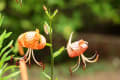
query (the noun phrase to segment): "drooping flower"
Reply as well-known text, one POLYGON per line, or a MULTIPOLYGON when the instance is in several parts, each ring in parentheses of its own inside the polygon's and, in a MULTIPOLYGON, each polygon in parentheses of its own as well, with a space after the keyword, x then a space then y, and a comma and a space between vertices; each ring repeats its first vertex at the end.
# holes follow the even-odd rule
POLYGON ((24 57, 21 58, 24 58, 26 63, 29 61, 29 65, 30 63, 30 59, 32 54, 33 59, 35 62, 37 64, 41 66, 42 66, 35 58, 33 50, 35 49, 36 50, 43 49, 46 45, 46 40, 44 36, 40 34, 38 29, 35 30, 37 31, 32 31, 26 32, 22 34, 18 37, 18 45, 19 51, 21 55, 24 55, 23 47, 28 48, 28 49, 24 57))
POLYGON ((89 58, 88 58, 84 56, 84 52, 88 49, 88 42, 83 40, 76 41, 72 43, 71 43, 73 32, 72 32, 69 38, 69 40, 67 46, 67 51, 70 58, 73 58, 78 56, 79 57, 78 60, 77 64, 74 64, 76 65, 72 67, 71 70, 73 72, 74 72, 78 69, 80 65, 80 61, 82 60, 83 64, 84 64, 83 68, 87 67, 86 66, 86 62, 92 63, 97 61, 99 56, 97 53, 91 57, 89 58), (80 59, 80 58, 81 58, 82 59, 80 59), (94 58, 95 58, 95 59, 94 60, 94 58))

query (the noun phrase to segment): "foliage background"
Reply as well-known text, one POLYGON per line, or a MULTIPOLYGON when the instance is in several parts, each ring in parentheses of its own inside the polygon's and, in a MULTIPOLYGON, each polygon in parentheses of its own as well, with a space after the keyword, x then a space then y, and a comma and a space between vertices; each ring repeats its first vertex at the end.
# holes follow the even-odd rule
MULTIPOLYGON (((17 37, 22 33, 26 31, 33 30, 37 28, 41 29, 40 30, 40 33, 44 34, 48 40, 46 41, 49 41, 48 36, 47 37, 43 31, 43 27, 44 21, 47 21, 47 18, 44 12, 42 7, 44 3, 47 7, 48 7, 50 11, 54 11, 56 9, 60 10, 59 11, 59 12, 54 20, 53 29, 54 27, 54 34, 53 38, 54 44, 54 50, 55 50, 59 49, 62 45, 66 46, 68 38, 71 32, 74 31, 74 36, 73 41, 78 40, 82 38, 89 42, 89 48, 87 52, 86 53, 86 55, 92 55, 87 53, 90 53, 91 48, 95 49, 99 52, 100 56, 100 61, 107 61, 114 66, 120 67, 120 47, 116 47, 120 45, 120 0, 23 0, 22 7, 22 9, 19 4, 16 3, 16 0, 0 0, 0 11, 4 16, 4 21, 2 25, 2 27, 0 27, 0 33, 2 33, 5 29, 10 32, 13 32, 12 36, 4 43, 4 45, 8 43, 9 40, 17 40, 17 37)), ((65 50, 63 54, 62 54, 57 58, 55 63, 59 65, 59 64, 71 61, 72 59, 69 58, 65 50)), ((46 58, 42 60, 49 62, 49 52, 47 47, 46 46, 45 50, 40 51, 35 51, 35 53, 46 53, 44 54, 37 54, 35 55, 42 58, 46 58)), ((106 65, 101 64, 100 70, 102 70, 106 65)), ((99 68, 97 65, 97 69, 99 68)))
MULTIPOLYGON (((25 0, 21 1, 23 2, 22 9, 19 4, 16 3, 16 0, 10 0, 12 1, 6 0, 1 0, 0 3, 0 12, 4 14, 5 18, 1 30, 0 28, 0 32, 3 32, 4 29, 6 29, 9 31, 13 32, 12 39, 16 40, 18 36, 19 35, 23 32, 31 30, 35 30, 35 28, 39 28, 42 34, 43 32, 43 25, 45 20, 46 22, 47 18, 42 7, 44 3, 52 12, 54 9, 58 9, 59 11, 59 12, 54 21, 54 25, 53 25, 55 33, 55 39, 53 40, 58 41, 56 40, 61 41, 59 40, 58 40, 57 35, 60 35, 63 39, 61 40, 67 40, 69 36, 69 35, 72 31, 77 32, 74 34, 76 34, 75 36, 79 38, 78 34, 80 37, 81 38, 85 35, 84 37, 86 37, 85 33, 99 33, 106 34, 119 35, 120 33, 119 33, 120 15, 119 17, 120 10, 119 12, 120 7, 119 5, 120 1, 119 0, 113 1, 115 0, 34 0, 25 0), (80 33, 81 35, 82 33, 82 37, 81 37, 80 33)), ((60 45, 59 43, 58 45, 60 45)))
POLYGON ((6 0, 1 0, 0 3, 0 10, 4 15, 6 20, 5 20, 3 25, 4 27, 9 29, 7 30, 14 31, 15 38, 22 32, 35 29, 36 27, 39 28, 43 27, 43 24, 45 20, 47 20, 44 12, 42 6, 44 4, 48 6, 51 10, 52 11, 57 8, 59 10, 59 14, 58 15, 54 21, 54 27, 58 33, 62 34, 66 39, 69 35, 71 31, 76 31, 80 32, 80 29, 81 30, 86 28, 90 29, 94 29, 94 27, 101 27, 103 26, 98 26, 96 25, 103 24, 108 24, 108 25, 103 27, 108 27, 109 24, 110 23, 115 24, 113 25, 119 24, 120 20, 119 11, 119 0, 113 1, 115 0, 34 0, 22 0, 23 4, 22 8, 19 7, 21 6, 17 4, 15 0, 10 0, 12 1, 6 0), (67 33, 66 31, 67 29, 67 33))
MULTIPOLYGON (((74 40, 80 39, 82 38, 90 42, 89 44, 90 48, 99 49, 100 49, 102 55, 106 57, 106 54, 111 56, 111 54, 114 55, 114 49, 113 47, 111 52, 111 50, 109 51, 108 45, 110 48, 115 45, 119 43, 118 41, 118 37, 116 38, 111 39, 114 36, 119 36, 120 34, 120 13, 120 8, 119 4, 120 2, 119 0, 113 1, 115 0, 23 0, 22 3, 22 7, 21 9, 20 4, 18 4, 17 5, 16 0, 0 0, 0 12, 3 13, 5 19, 0 29, 0 33, 2 33, 4 29, 7 29, 7 31, 13 32, 12 37, 9 39, 17 40, 17 37, 22 33, 26 31, 33 30, 34 30, 37 28, 39 28, 41 33, 44 34, 43 31, 43 25, 46 20, 47 22, 47 18, 42 7, 44 5, 46 5, 51 12, 58 8, 59 12, 54 20, 53 29, 54 27, 54 40, 53 38, 55 49, 56 49, 63 45, 66 46, 67 40, 69 36, 72 31, 75 32, 73 41, 74 40), (110 41, 104 42, 106 41, 106 37, 110 37, 109 38, 114 41, 111 42, 110 41), (59 44, 57 43, 62 42, 64 43, 59 44), (114 45, 109 45, 112 43, 114 45), (107 53, 105 51, 106 49, 107 53), (57 37, 60 36, 59 38, 57 37), (107 49, 106 47, 107 45, 107 49)), ((68 55, 62 55, 66 57, 68 55)), ((49 53, 47 52, 46 52, 44 53, 49 53)), ((48 38, 46 35, 45 36, 48 38)))

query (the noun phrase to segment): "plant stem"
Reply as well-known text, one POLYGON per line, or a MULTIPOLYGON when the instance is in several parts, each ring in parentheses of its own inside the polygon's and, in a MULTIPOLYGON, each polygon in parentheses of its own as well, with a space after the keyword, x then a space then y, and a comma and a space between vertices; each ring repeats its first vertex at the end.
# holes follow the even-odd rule
POLYGON ((53 50, 52 37, 52 19, 50 19, 50 35, 49 36, 51 45, 50 48, 51 60, 51 80, 55 79, 54 78, 54 63, 53 50))

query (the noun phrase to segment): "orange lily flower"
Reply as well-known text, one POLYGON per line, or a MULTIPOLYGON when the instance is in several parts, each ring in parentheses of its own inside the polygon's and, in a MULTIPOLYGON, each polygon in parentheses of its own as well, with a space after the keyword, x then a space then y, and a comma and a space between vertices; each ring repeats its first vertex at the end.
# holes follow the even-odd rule
POLYGON ((40 34, 39 35, 39 31, 37 28, 36 31, 32 31, 26 32, 22 34, 18 37, 18 45, 19 51, 21 55, 24 55, 23 47, 28 48, 28 49, 24 57, 21 58, 24 58, 26 63, 29 61, 29 65, 30 63, 30 59, 32 54, 33 59, 35 62, 37 64, 41 66, 42 66, 35 58, 34 54, 33 49, 37 50, 42 49, 46 46, 46 40, 44 36, 40 34))
POLYGON ((87 67, 86 66, 86 62, 92 63, 97 61, 99 56, 97 53, 91 57, 89 58, 85 57, 83 53, 88 49, 88 42, 83 40, 76 41, 72 43, 71 42, 72 37, 73 33, 74 32, 72 32, 69 39, 67 46, 67 50, 69 57, 73 58, 78 56, 79 58, 78 59, 78 63, 70 69, 72 70, 70 71, 74 72, 79 68, 80 64, 80 56, 81 58, 81 59, 84 64, 83 68, 87 67), (93 58, 94 60, 92 60, 93 58), (94 59, 94 58, 95 58, 96 59, 94 59))

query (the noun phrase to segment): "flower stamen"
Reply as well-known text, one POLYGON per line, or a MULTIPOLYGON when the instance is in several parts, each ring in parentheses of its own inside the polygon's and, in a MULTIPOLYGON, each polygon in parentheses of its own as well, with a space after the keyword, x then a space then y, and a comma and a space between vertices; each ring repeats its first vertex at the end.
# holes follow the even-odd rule
POLYGON ((34 62, 40 66, 42 66, 35 58, 33 50, 32 49, 32 54, 33 60, 36 61, 34 62))
POLYGON ((83 58, 81 54, 82 61, 83 65, 82 67, 84 71, 86 67, 86 62, 84 58, 84 56, 83 58))
POLYGON ((85 57, 82 53, 81 56, 83 60, 84 62, 84 60, 90 63, 93 63, 97 61, 99 57, 99 55, 97 54, 94 55, 90 58, 85 57), (95 59, 92 58, 97 57, 95 59), (89 59, 93 59, 94 60, 91 60, 89 59))
POLYGON ((79 58, 78 59, 78 63, 74 66, 72 67, 75 68, 71 71, 73 72, 77 71, 80 66, 80 56, 78 56, 79 58))
POLYGON ((29 49, 28 53, 28 57, 25 62, 27 63, 30 59, 31 57, 31 49, 27 48, 29 49))

